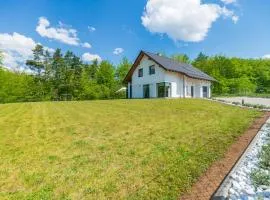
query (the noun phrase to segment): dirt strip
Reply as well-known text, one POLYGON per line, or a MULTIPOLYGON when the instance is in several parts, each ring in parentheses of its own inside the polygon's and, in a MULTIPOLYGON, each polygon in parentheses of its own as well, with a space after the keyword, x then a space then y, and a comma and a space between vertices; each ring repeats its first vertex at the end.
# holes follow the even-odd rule
POLYGON ((193 186, 189 192, 179 197, 180 200, 206 200, 211 199, 211 197, 219 187, 223 180, 230 171, 241 156, 252 140, 270 116, 270 112, 265 112, 262 117, 258 118, 254 122, 244 134, 240 136, 236 142, 230 147, 223 158, 213 163, 209 169, 201 176, 193 186))

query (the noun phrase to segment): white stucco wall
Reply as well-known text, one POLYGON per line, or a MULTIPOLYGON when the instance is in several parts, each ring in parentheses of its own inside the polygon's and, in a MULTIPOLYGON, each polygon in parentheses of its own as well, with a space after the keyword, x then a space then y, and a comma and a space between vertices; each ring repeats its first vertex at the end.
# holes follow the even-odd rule
POLYGON ((171 84, 171 97, 175 98, 179 97, 183 97, 183 75, 179 73, 167 71, 165 71, 164 83, 165 82, 170 82, 171 84))
POLYGON ((203 91, 202 87, 205 86, 208 88, 208 94, 207 98, 211 97, 211 82, 209 81, 196 79, 188 77, 185 78, 186 82, 186 86, 188 86, 188 91, 187 89, 185 97, 191 97, 191 86, 193 86, 194 90, 194 98, 202 98, 203 96, 203 91))
POLYGON ((132 87, 132 97, 135 98, 143 98, 143 85, 145 84, 149 84, 150 86, 150 98, 154 98, 157 96, 156 93, 156 83, 164 82, 165 72, 165 70, 161 67, 159 67, 156 63, 151 60, 148 59, 147 56, 144 56, 141 61, 139 65, 135 70, 133 73, 132 78, 132 83, 131 81, 132 87), (149 66, 150 66, 153 65, 155 66, 155 74, 151 75, 149 75, 149 66), (138 70, 140 69, 143 68, 143 77, 138 77, 138 70))
MULTIPOLYGON (((210 87, 212 82, 187 77, 182 74, 174 72, 167 71, 163 68, 158 65, 146 56, 144 56, 138 66, 133 73, 132 78, 130 83, 132 87, 132 98, 143 98, 143 85, 149 84, 150 92, 150 98, 157 98, 156 90, 157 91, 156 87, 156 83, 167 82, 171 83, 171 98, 187 97, 191 97, 191 86, 195 87, 194 88, 194 98, 203 98, 203 91, 202 86, 208 86, 208 97, 212 96, 211 95, 210 87), (155 65, 155 74, 149 75, 149 66, 155 65), (138 77, 138 70, 142 68, 143 70, 143 77, 138 77)), ((127 92, 130 94, 130 91, 127 92)))

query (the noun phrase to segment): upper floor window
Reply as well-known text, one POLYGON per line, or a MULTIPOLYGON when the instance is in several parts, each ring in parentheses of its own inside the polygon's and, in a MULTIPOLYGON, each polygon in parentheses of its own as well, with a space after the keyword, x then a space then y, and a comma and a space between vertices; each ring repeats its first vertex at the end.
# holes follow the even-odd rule
POLYGON ((138 77, 143 77, 143 68, 142 68, 138 70, 138 77))
POLYGON ((156 66, 152 65, 150 66, 149 67, 149 73, 150 75, 155 74, 155 67, 156 66))

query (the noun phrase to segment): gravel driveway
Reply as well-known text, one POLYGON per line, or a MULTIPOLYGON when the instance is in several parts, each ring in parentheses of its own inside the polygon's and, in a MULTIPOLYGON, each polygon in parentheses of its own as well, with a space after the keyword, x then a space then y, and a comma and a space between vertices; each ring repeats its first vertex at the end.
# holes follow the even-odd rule
POLYGON ((229 97, 225 98, 226 97, 222 98, 215 98, 218 99, 223 100, 229 102, 237 102, 241 103, 242 101, 243 98, 244 100, 244 102, 247 103, 257 105, 262 105, 270 107, 270 98, 259 98, 243 97, 229 97))

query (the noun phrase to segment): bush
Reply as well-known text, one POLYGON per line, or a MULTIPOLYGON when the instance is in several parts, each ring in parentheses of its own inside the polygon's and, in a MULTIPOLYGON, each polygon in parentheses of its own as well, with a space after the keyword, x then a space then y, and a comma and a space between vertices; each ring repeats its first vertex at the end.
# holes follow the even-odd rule
POLYGON ((262 150, 260 154, 259 153, 260 160, 259 165, 259 169, 255 170, 251 173, 251 178, 255 187, 262 185, 270 186, 270 144, 267 145, 262 148, 262 150))

